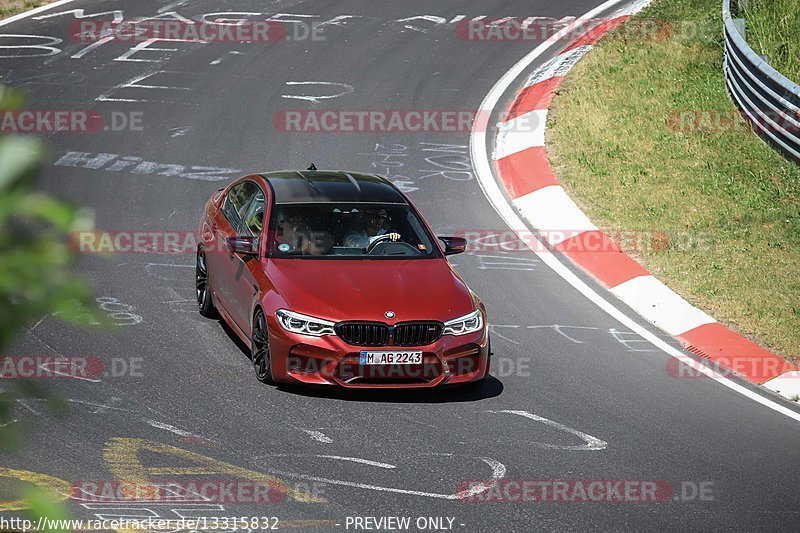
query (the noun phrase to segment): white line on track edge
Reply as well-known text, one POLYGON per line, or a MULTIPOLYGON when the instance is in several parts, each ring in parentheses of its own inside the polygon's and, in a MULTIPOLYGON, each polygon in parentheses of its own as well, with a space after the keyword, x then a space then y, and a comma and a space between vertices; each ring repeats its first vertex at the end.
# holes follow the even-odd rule
POLYGON ((22 13, 17 14, 2 20, 0 20, 0 27, 4 26, 40 13, 50 9, 74 2, 75 0, 59 0, 59 1, 44 5, 22 13))

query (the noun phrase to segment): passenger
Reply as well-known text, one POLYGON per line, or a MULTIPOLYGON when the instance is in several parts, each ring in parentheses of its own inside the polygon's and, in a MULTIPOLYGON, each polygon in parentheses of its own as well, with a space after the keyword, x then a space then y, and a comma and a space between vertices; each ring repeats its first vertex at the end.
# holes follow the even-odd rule
POLYGON ((378 208, 375 209, 366 209, 361 216, 362 225, 353 227, 348 231, 344 239, 344 245, 350 247, 366 249, 379 238, 387 235, 391 242, 398 242, 401 238, 400 234, 384 227, 388 217, 386 209, 378 208))
POLYGON ((276 240, 278 251, 285 254, 301 254, 305 255, 313 253, 315 247, 312 241, 312 233, 300 210, 293 208, 284 208, 278 214, 276 240))

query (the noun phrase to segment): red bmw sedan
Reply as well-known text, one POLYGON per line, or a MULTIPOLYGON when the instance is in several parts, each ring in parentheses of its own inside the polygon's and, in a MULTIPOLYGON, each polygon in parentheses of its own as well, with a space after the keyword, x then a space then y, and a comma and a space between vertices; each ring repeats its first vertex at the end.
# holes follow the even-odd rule
POLYGON ((466 251, 466 240, 455 237, 436 237, 407 197, 388 180, 369 174, 315 170, 285 171, 245 176, 215 193, 207 203, 201 220, 196 263, 196 291, 200 314, 211 319, 220 316, 250 348, 254 370, 259 381, 358 388, 421 388, 482 382, 489 373, 490 347, 485 308, 444 256, 466 251))

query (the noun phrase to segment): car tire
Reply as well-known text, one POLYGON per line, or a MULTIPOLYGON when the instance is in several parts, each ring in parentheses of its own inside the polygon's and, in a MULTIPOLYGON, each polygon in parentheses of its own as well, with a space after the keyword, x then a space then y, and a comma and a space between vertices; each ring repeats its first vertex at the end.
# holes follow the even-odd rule
POLYGON ((260 382, 271 385, 275 383, 272 372, 271 358, 269 348, 269 337, 266 319, 263 312, 259 308, 254 317, 251 338, 251 357, 256 377, 260 382))
POLYGON ((207 263, 205 254, 202 249, 198 249, 196 257, 196 293, 199 312, 204 317, 214 319, 219 317, 213 299, 213 295, 211 289, 207 263))

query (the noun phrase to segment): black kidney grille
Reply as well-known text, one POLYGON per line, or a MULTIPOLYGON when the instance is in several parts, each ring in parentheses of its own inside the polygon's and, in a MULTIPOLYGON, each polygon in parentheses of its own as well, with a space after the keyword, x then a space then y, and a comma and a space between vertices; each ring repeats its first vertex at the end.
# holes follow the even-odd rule
POLYGON ((384 346, 388 344, 389 334, 389 329, 386 324, 372 323, 351 323, 340 323, 335 328, 338 336, 342 338, 346 343, 356 346, 384 346))
POLYGON ((335 326, 336 334, 351 346, 387 346, 391 335, 394 344, 398 346, 424 346, 435 342, 441 335, 443 328, 442 324, 437 322, 427 322, 405 323, 392 327, 382 323, 368 322, 343 322, 335 326))
POLYGON ((397 325, 394 329, 393 336, 394 343, 399 346, 422 346, 430 344, 436 341, 442 333, 442 324, 433 322, 421 322, 419 323, 410 323, 397 325))

